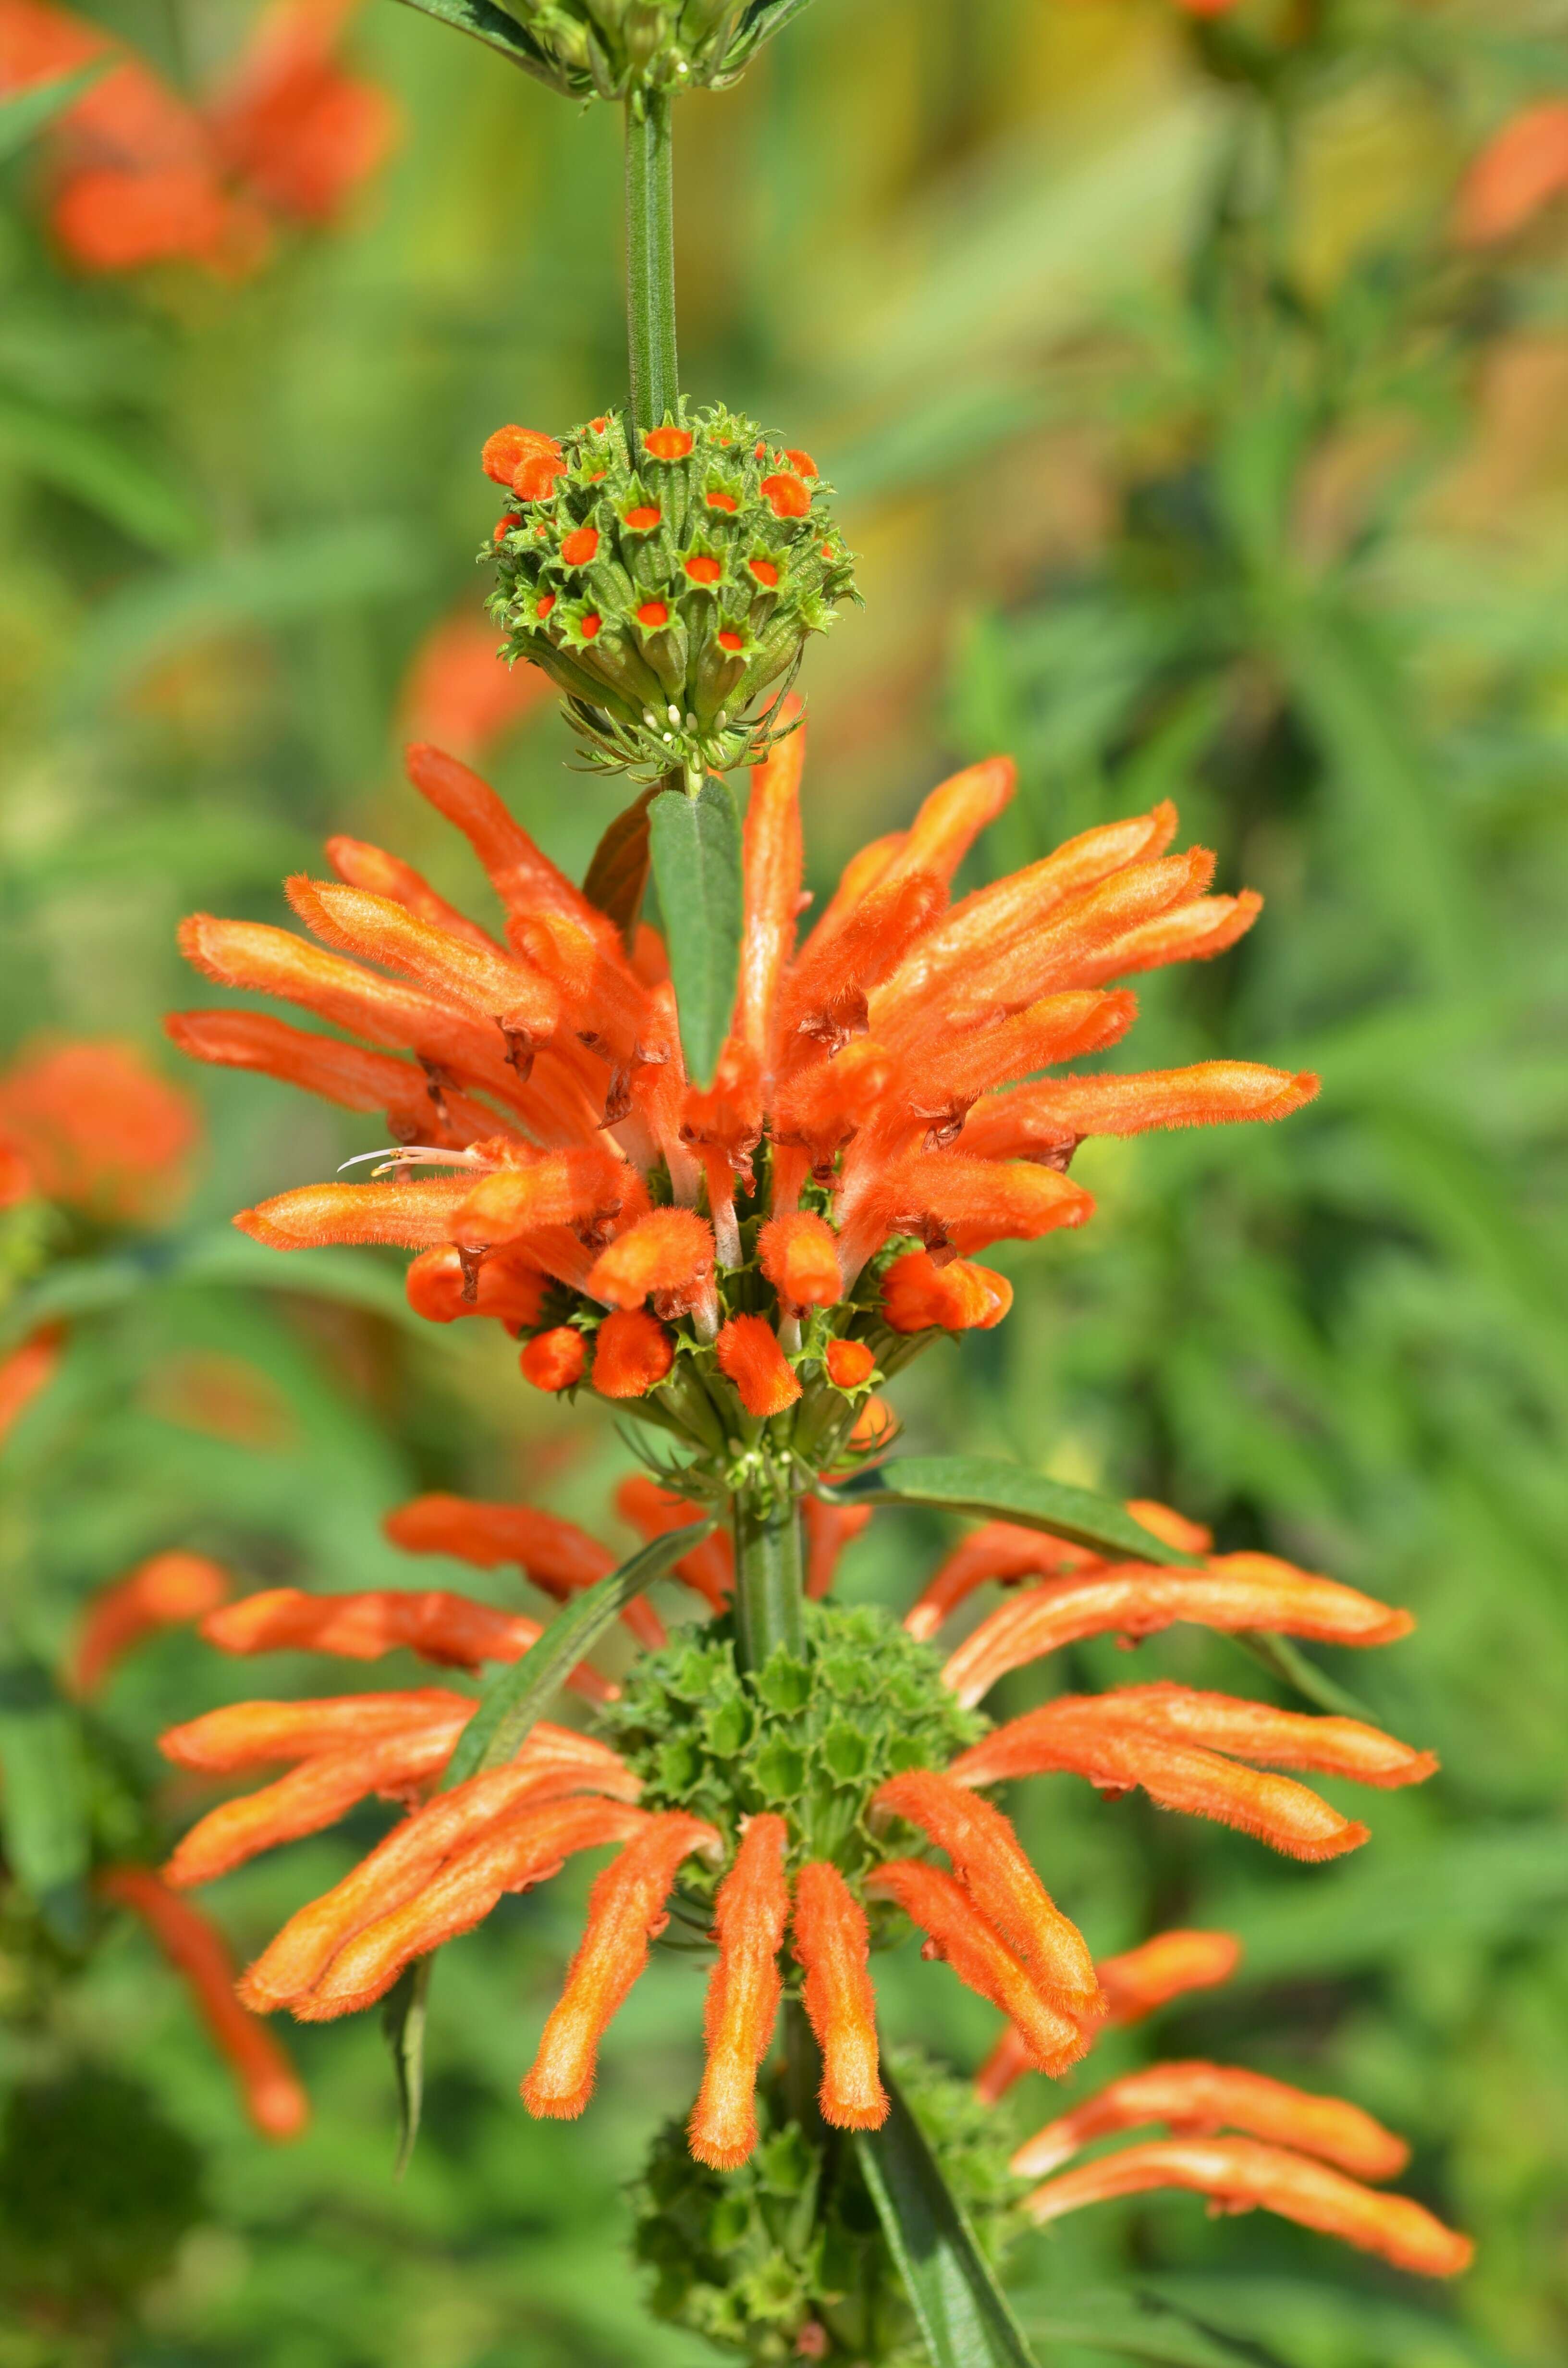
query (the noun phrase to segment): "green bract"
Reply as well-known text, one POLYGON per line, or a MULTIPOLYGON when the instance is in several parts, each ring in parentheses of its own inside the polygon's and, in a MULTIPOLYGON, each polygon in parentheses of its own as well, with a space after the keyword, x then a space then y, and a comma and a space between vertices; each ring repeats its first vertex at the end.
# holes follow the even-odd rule
MULTIPOLYGON (((830 1858, 852 1883, 889 1852, 865 1822, 869 1795, 891 1775, 913 1769, 942 1767, 985 1731, 986 1720, 961 1708, 940 1681, 941 1656, 878 1608, 806 1604, 804 1659, 776 1651, 760 1671, 744 1676, 736 1667, 728 1622, 639 1661, 625 1680, 624 1692, 603 1714, 605 1730, 643 1781, 643 1806, 688 1809, 735 1839, 740 1818, 767 1809, 785 1816, 790 1829, 790 1863, 830 1858)), ((688 1869, 687 1886, 698 1891, 716 1879, 688 1869)))
POLYGON ((758 47, 804 5, 804 0, 499 0, 499 5, 525 35, 532 69, 568 96, 614 98, 647 91, 671 92, 694 86, 722 87, 735 80, 758 47))
POLYGON ((537 464, 526 495, 516 492, 482 559, 494 561, 500 581, 487 606, 506 634, 509 655, 536 663, 566 693, 569 715, 598 767, 653 780, 681 773, 694 794, 703 777, 756 759, 777 734, 776 707, 808 636, 832 626, 837 598, 854 593, 851 556, 826 509, 827 488, 806 454, 781 447, 753 422, 721 408, 689 412, 683 400, 678 416, 641 435, 612 413, 560 438, 561 467, 537 464), (759 696, 777 685, 771 705, 759 696))

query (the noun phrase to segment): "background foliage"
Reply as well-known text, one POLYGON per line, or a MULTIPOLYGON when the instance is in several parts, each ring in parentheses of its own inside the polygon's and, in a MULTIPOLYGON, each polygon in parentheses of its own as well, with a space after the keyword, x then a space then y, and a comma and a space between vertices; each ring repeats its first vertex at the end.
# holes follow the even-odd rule
MULTIPOLYGON (((1104 2209, 1020 2248, 1043 2359, 1084 2368, 1108 2356, 1060 2299, 1126 2275, 1288 2368, 1549 2368, 1568 2340, 1568 1872, 1562 1545, 1568 1511, 1562 771, 1568 726, 1565 215, 1478 256, 1449 234, 1455 183, 1480 141, 1518 104, 1568 79, 1562 10, 1540 0, 1248 0, 1233 20, 1195 21, 1151 0, 819 0, 732 94, 683 104, 678 154, 684 381, 789 429, 838 484, 869 602, 812 661, 811 866, 817 886, 958 758, 1014 748, 1023 788, 982 853, 989 870, 1161 794, 1269 905, 1256 936, 1212 970, 1146 982, 1139 1065, 1230 1053, 1324 1070, 1322 1102, 1281 1130, 1090 1145, 1095 1225, 1014 1259, 1014 1318, 926 1361, 902 1393, 913 1444, 1012 1452, 1064 1478, 1152 1494, 1418 1611, 1412 1643, 1335 1675, 1445 1767, 1419 1795, 1380 1798, 1372 1847, 1340 1869, 1278 1867, 1247 1841, 1041 1785, 1028 1834, 1049 1881, 1104 1953, 1168 1921, 1230 1924, 1248 1948, 1237 1983, 1160 2029, 1163 2052, 1214 2053, 1353 2095, 1416 2139, 1414 2187, 1480 2239, 1476 2271, 1438 2297, 1276 2222, 1205 2222, 1189 2198, 1104 2209)), ((11 158, 0 229, 4 1028, 137 1035, 193 994, 171 946, 187 907, 280 917, 278 881, 335 827, 393 844, 460 896, 474 885, 395 764, 408 665, 431 621, 478 598, 468 558, 492 518, 476 449, 504 418, 557 427, 620 394, 617 136, 414 14, 379 5, 358 21, 357 63, 398 97, 402 150, 335 233, 295 240, 243 286, 172 270, 119 282, 74 279, 38 227, 36 156, 11 158)), ((13 1949, 3 1964, 0 2368, 415 2368, 696 2363, 690 2340, 646 2327, 617 2241, 647 2137, 695 2086, 695 1976, 662 1964, 617 2023, 595 2107, 574 2129, 529 2123, 514 2096, 577 1913, 566 1884, 509 1907, 443 1961, 434 1992, 426 2127, 407 2180, 394 2186, 392 2084, 373 2018, 292 2036, 317 2116, 300 2146, 263 2148, 141 1934, 115 1929, 80 1975, 13 1949)), ((180 1253, 102 1269, 58 1381, 6 1447, 0 1561, 13 1625, 52 1657, 87 1592, 144 1552, 176 1543, 222 1554, 252 1580, 382 1585, 408 1576, 377 1523, 416 1486, 525 1494, 595 1526, 624 1451, 591 1411, 574 1421, 517 1385, 503 1343, 415 1332, 369 1257, 353 1306, 227 1248, 227 1212, 377 1140, 261 1080, 201 1076, 211 1141, 180 1253)), ((497 780, 558 859, 580 869, 609 810, 544 706, 493 755, 497 780)), ((150 1736, 241 1682, 175 1635, 117 1679, 104 1718, 151 1784, 150 1736)), ((103 0, 96 11, 178 80, 242 39, 240 0, 103 0)), ((341 1836, 267 1860, 210 1895, 240 1950, 347 1861, 341 1836)), ((936 1521, 889 1510, 846 1565, 850 1592, 899 1601, 941 1542, 936 1521)), ((1249 1676, 1222 1638, 1152 1641, 1145 1671, 1224 1685, 1249 1676)), ((949 1984, 949 2054, 978 2061, 991 2019, 949 1984)), ((1079 1648, 1075 1678, 1119 1675, 1108 1644, 1079 1648)), ((1096 2076, 1147 2051, 1142 2032, 1104 2045, 1096 2076)))

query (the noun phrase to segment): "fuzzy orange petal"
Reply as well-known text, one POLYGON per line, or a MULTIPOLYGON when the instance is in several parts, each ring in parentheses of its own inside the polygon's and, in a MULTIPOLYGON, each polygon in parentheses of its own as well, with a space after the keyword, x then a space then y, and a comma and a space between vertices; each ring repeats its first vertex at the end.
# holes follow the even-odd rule
POLYGON ((783 1868, 789 1836, 783 1817, 765 1813, 749 1819, 738 1853, 716 1896, 714 1929, 720 1952, 709 1983, 704 2019, 706 2062, 700 2090, 688 2124, 688 2139, 694 2157, 716 2169, 735 2169, 751 2156, 758 2138, 754 2091, 757 2069, 771 2042, 782 1987, 777 1959, 789 1915, 790 1898, 783 1868))
POLYGON ((819 2103, 825 2123, 838 2128, 877 2128, 886 2120, 890 2104, 881 2081, 874 1995, 869 1971, 869 1933, 865 1915, 836 1867, 827 1861, 811 1861, 796 1876, 793 1897, 793 1952, 804 1973, 803 2001, 823 2061, 819 2103))
POLYGON ((1319 2157, 1360 2179, 1379 2180, 1397 2176, 1409 2159, 1409 2146, 1356 2106, 1340 2099, 1313 2095, 1247 2069, 1198 2061, 1159 2063, 1117 2079, 1037 2133, 1012 2156, 1010 2169, 1020 2178, 1042 2178, 1094 2140, 1156 2122, 1165 2123, 1176 2135, 1209 2135, 1225 2128, 1319 2157))

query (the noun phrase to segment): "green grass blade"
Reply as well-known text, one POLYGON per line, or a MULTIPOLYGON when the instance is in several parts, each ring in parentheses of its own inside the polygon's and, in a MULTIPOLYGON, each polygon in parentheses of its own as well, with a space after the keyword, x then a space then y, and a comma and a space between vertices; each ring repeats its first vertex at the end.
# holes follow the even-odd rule
POLYGON ((47 1671, 37 1661, 18 1656, 0 1662, 0 1831, 8 1867, 55 1937, 68 1946, 81 1946, 86 1936, 85 1879, 90 1855, 86 1790, 80 1732, 74 1713, 60 1698, 47 1671))
POLYGON ((18 152, 99 78, 108 66, 108 59, 95 59, 74 71, 35 84, 0 102, 0 163, 18 152))

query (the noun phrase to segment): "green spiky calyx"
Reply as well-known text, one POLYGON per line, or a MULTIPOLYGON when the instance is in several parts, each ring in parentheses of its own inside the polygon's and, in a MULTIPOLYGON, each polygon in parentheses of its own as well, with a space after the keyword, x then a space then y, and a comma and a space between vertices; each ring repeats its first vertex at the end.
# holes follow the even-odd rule
MULTIPOLYGON (((674 2122, 657 2135, 635 2193, 637 2256, 657 2276, 651 2300, 653 2313, 766 2368, 800 2358, 915 2365, 926 2357, 851 2142, 818 2124, 809 2132, 790 2117, 782 2078, 775 2073, 758 2089, 759 2146, 741 2170, 721 2174, 693 2160, 683 2126, 674 2122)), ((996 2116, 975 2097, 972 2087, 915 2049, 893 2049, 891 2066, 988 2257, 996 2261, 1024 2226, 1006 2165, 1010 2141, 996 2116)))
POLYGON ((774 710, 809 635, 832 626, 838 597, 854 594, 851 557, 826 508, 827 488, 806 453, 783 448, 751 422, 721 407, 692 411, 682 401, 678 416, 640 435, 615 414, 587 422, 517 472, 508 507, 483 559, 494 561, 500 579, 487 608, 507 634, 507 655, 535 662, 566 693, 569 715, 596 766, 653 781, 680 770, 690 785, 760 757, 778 729, 774 710), (777 685, 771 708, 761 697, 777 685))
MULTIPOLYGON (((791 1864, 829 1858, 852 1884, 888 1851, 866 1822, 869 1796, 888 1777, 915 1768, 941 1768, 985 1731, 983 1717, 962 1709, 940 1681, 940 1657, 878 1608, 809 1603, 804 1607, 805 1658, 776 1652, 760 1671, 744 1675, 736 1666, 728 1622, 637 1661, 618 1701, 604 1710, 604 1730, 642 1780, 645 1807, 686 1809, 713 1823, 733 1843, 740 1818, 765 1810, 784 1815, 790 1826, 791 1864)), ((687 1887, 697 1893, 718 1879, 691 1873, 687 1887)))
POLYGON ((652 91, 673 92, 690 87, 723 88, 737 78, 756 50, 789 11, 788 0, 498 0, 521 30, 530 69, 568 97, 613 99, 652 91))

